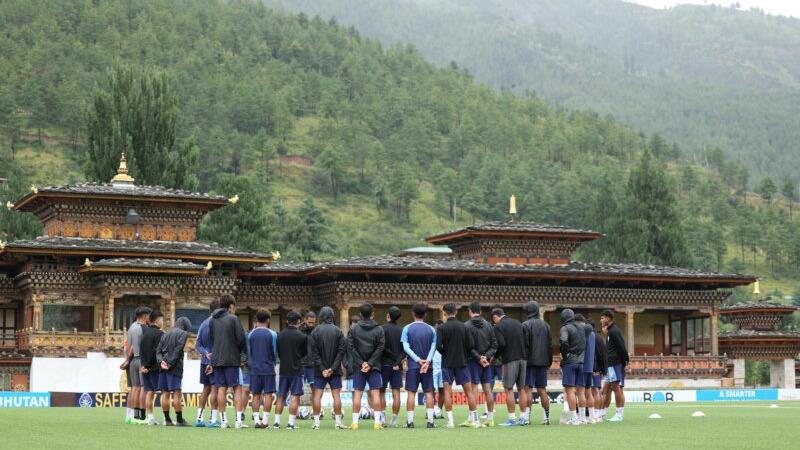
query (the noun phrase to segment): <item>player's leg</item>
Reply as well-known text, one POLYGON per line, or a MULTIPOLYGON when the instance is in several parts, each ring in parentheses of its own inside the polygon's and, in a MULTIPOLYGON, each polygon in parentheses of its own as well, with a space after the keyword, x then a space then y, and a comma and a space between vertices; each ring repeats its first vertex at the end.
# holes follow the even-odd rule
POLYGON ((324 390, 325 385, 318 380, 314 380, 312 387, 312 414, 314 422, 313 428, 317 430, 320 426, 321 400, 324 390))
MULTIPOLYGON (((254 428, 263 428, 262 423, 260 417, 262 396, 261 389, 254 388, 251 383, 252 397, 252 415, 254 422, 254 428)), ((253 380, 250 381, 253 383, 253 380)))
POLYGON ((339 388, 331 388, 331 392, 333 403, 333 411, 335 423, 335 428, 339 429, 343 428, 342 416, 343 416, 341 396, 341 377, 338 384, 339 388))
POLYGON ((174 424, 171 418, 170 414, 171 400, 171 396, 163 376, 162 378, 161 397, 161 405, 162 411, 164 418, 164 422, 166 426, 173 426, 174 424))
MULTIPOLYGON (((385 410, 381 409, 380 411, 375 411, 374 424, 373 429, 382 429, 385 421, 385 410)), ((380 395, 380 389, 370 389, 369 394, 372 400, 372 404, 377 405, 381 405, 380 395)))
POLYGON ((537 386, 536 390, 539 396, 541 406, 544 412, 544 418, 542 424, 545 425, 549 425, 549 419, 550 399, 547 393, 546 388, 546 384, 545 387, 541 387, 537 386))
POLYGON ((447 420, 447 428, 454 428, 454 422, 452 408, 452 380, 449 380, 447 376, 445 376, 444 383, 444 408, 446 412, 447 420))
POLYGON ((392 413, 393 415, 390 422, 392 427, 397 427, 397 422, 400 410, 401 404, 401 393, 399 387, 395 388, 393 384, 392 393, 392 413))
MULTIPOLYGON (((363 390, 355 389, 355 387, 353 392, 352 407, 352 422, 351 429, 358 429, 358 424, 360 416, 361 407, 362 407, 361 403, 363 394, 363 390)), ((355 374, 353 379, 355 382, 355 374)))
MULTIPOLYGON (((299 406, 300 395, 293 394, 290 398, 289 409, 289 416, 287 425, 287 429, 294 429, 296 425, 296 418, 299 406)), ((301 378, 298 378, 300 385, 300 391, 302 392, 303 383, 301 378)))
POLYGON ((274 381, 272 391, 273 392, 267 392, 263 397, 264 402, 263 406, 262 419, 262 423, 266 429, 269 425, 269 418, 271 411, 274 399, 274 381))
POLYGON ((182 391, 179 386, 172 394, 173 406, 176 412, 176 425, 181 426, 187 426, 187 424, 183 417, 182 412, 182 391))
POLYGON ((575 387, 577 406, 578 404, 577 414, 578 412, 578 417, 582 422, 585 417, 586 401, 585 393, 585 389, 582 385, 582 381, 580 380, 577 382, 581 382, 581 385, 575 387))
POLYGON ((494 426, 494 410, 495 404, 494 400, 493 391, 490 382, 485 382, 487 383, 482 383, 482 391, 484 395, 486 408, 486 421, 483 423, 488 426, 494 426))

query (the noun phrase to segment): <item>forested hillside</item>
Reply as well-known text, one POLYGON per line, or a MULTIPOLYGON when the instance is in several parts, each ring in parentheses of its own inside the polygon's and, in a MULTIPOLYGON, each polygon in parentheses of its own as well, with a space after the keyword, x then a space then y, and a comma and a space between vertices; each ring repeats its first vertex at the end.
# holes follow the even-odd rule
POLYGON ((800 179, 800 153, 796 152, 800 134, 800 20, 714 6, 681 6, 661 11, 617 0, 264 0, 271 6, 335 18, 387 43, 412 42, 421 53, 443 67, 453 61, 469 70, 477 79, 498 89, 524 93, 532 90, 543 99, 572 108, 588 108, 651 133, 658 133, 678 143, 702 162, 702 149, 715 146, 723 149, 730 160, 741 162, 751 173, 751 187, 767 174, 776 179, 800 179))
MULTIPOLYGON (((196 172, 199 189, 240 196, 241 202, 211 215, 202 227, 203 238, 264 251, 275 249, 294 261, 371 253, 389 253, 420 243, 421 236, 475 221, 507 217, 508 195, 516 194, 520 219, 580 226, 606 232, 608 237, 585 247, 579 256, 584 259, 670 264, 713 270, 760 273, 768 277, 766 288, 793 294, 800 269, 800 228, 793 218, 795 185, 765 184, 759 197, 747 192, 747 172, 716 148, 706 150, 699 165, 689 151, 656 135, 647 135, 597 112, 559 109, 532 95, 521 96, 479 85, 457 65, 437 69, 408 45, 386 47, 330 20, 275 12, 252 2, 198 2, 187 0, 35 1, 19 0, 0 2, 0 100, 0 176, 8 180, 0 201, 15 200, 34 184, 41 185, 95 178, 96 160, 87 165, 87 134, 103 93, 112 88, 118 68, 165 77, 177 101, 176 148, 200 152, 196 172)), ((0 239, 11 240, 38 233, 34 220, 3 210, 0 214, 0 239)), ((149 179, 143 168, 132 176, 149 179)))

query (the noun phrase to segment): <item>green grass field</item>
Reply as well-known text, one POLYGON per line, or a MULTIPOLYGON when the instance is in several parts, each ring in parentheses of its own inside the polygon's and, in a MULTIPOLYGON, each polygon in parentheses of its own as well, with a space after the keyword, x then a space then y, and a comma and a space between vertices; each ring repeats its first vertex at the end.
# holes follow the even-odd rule
MULTIPOLYGON (((534 409, 534 425, 529 427, 477 429, 424 429, 424 410, 417 411, 417 426, 416 430, 392 429, 373 431, 369 420, 359 431, 334 430, 332 418, 328 415, 323 421, 323 429, 316 431, 310 429, 311 421, 297 421, 302 429, 294 431, 215 429, 175 428, 123 425, 124 410, 98 408, 0 409, 0 421, 3 425, 0 449, 66 448, 97 449, 128 447, 168 449, 187 448, 334 448, 338 449, 367 448, 506 449, 539 447, 608 449, 638 448, 769 448, 774 449, 795 447, 799 436, 797 426, 800 415, 800 402, 777 402, 780 408, 769 408, 769 403, 751 402, 733 404, 714 403, 629 405, 625 410, 625 423, 605 423, 578 427, 562 425, 540 426, 541 409, 534 409), (707 415, 696 419, 690 415, 699 410, 707 415), (651 413, 659 413, 663 419, 647 419, 651 413)), ((465 419, 466 411, 462 406, 456 409, 457 421, 465 419)), ((557 423, 561 407, 554 405, 551 414, 557 423)), ((187 408, 187 417, 193 421, 196 411, 187 408)), ((505 413, 500 413, 498 419, 505 420, 505 413)))

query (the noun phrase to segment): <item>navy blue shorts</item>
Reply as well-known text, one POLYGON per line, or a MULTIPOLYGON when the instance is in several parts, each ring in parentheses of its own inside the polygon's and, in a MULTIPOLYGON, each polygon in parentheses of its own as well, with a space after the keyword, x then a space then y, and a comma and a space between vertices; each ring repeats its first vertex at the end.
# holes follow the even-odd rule
POLYGON ((434 387, 433 371, 431 367, 426 373, 420 373, 420 368, 409 368, 406 374, 405 387, 408 392, 417 392, 421 384, 423 392, 433 392, 434 387))
POLYGON ((444 383, 462 385, 466 383, 471 383, 470 373, 467 367, 450 368, 442 367, 442 375, 444 383))
POLYGON ((392 366, 386 366, 386 365, 382 367, 381 375, 383 383, 382 385, 382 389, 386 389, 391 385, 391 389, 401 389, 403 386, 402 373, 402 369, 394 370, 392 366))
POLYGON ((183 389, 182 388, 182 377, 178 377, 165 372, 161 372, 159 379, 159 385, 162 392, 171 392, 183 389))
POLYGON ((612 366, 613 369, 617 378, 616 382, 617 381, 619 381, 621 387, 624 387, 625 375, 624 367, 620 364, 617 364, 612 366))
POLYGON ((584 383, 583 386, 588 389, 593 387, 593 373, 591 372, 584 372, 583 375, 583 379, 584 383))
POLYGON ((213 384, 218 387, 234 387, 240 385, 240 368, 236 366, 221 366, 217 367, 214 367, 212 376, 213 378, 213 384))
POLYGON ((583 386, 583 365, 578 363, 572 363, 561 366, 562 374, 562 385, 566 387, 570 387, 583 386))
POLYGON ((279 387, 278 392, 279 396, 288 397, 289 395, 298 396, 303 395, 303 375, 289 376, 285 376, 281 375, 279 378, 279 387))
POLYGON ((200 369, 200 375, 199 380, 200 384, 206 386, 215 384, 213 382, 213 374, 210 376, 206 374, 206 370, 208 366, 208 364, 202 364, 201 362, 200 369))
POLYGON ((493 379, 497 380, 502 381, 502 365, 492 365, 490 366, 492 371, 491 375, 493 379))
POLYGON ((602 386, 602 375, 597 374, 599 375, 592 375, 592 387, 595 388, 601 388, 602 386))
POLYGON ((544 366, 527 366, 526 371, 526 376, 525 385, 532 388, 547 388, 547 381, 548 367, 544 366))
POLYGON ((332 375, 328 378, 325 378, 320 375, 316 375, 313 381, 313 387, 316 389, 325 389, 326 386, 329 386, 331 390, 342 389, 342 380, 341 375, 332 375))
POLYGON ((493 378, 491 366, 484 367, 475 361, 470 359, 467 364, 467 368, 469 372, 470 377, 470 381, 474 384, 489 384, 493 378))
POLYGON ((315 380, 316 375, 315 373, 316 371, 314 367, 303 367, 303 374, 304 382, 308 383, 313 385, 315 380))
POLYGON ((160 385, 160 373, 156 370, 151 370, 151 371, 141 376, 143 389, 147 392, 153 392, 161 390, 160 385))
POLYGON ((367 373, 359 371, 354 373, 352 378, 353 386, 353 390, 364 391, 366 385, 368 384, 370 390, 379 389, 383 386, 383 382, 381 372, 377 370, 372 370, 367 373))
POLYGON ((250 390, 252 393, 257 395, 264 394, 271 394, 276 392, 276 379, 275 375, 259 375, 249 374, 250 390))

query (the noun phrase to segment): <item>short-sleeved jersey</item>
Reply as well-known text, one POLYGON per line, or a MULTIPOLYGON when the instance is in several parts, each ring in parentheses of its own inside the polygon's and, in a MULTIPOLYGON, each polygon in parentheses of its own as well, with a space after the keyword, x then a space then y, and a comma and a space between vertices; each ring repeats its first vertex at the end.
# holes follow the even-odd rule
POLYGON ((134 322, 128 330, 127 335, 127 339, 128 345, 132 348, 134 357, 141 357, 141 343, 143 335, 143 330, 142 326, 138 322, 134 322))
POLYGON ((416 369, 420 367, 417 361, 422 359, 430 361, 433 357, 436 347, 436 333, 434 328, 428 324, 423 322, 413 322, 403 328, 401 335, 401 342, 405 350, 409 357, 407 364, 409 369, 416 369))
POLYGON ((247 337, 247 346, 249 354, 250 369, 250 373, 254 375, 275 375, 275 368, 277 357, 278 334, 271 329, 258 327, 252 330, 247 337))

